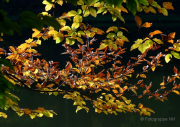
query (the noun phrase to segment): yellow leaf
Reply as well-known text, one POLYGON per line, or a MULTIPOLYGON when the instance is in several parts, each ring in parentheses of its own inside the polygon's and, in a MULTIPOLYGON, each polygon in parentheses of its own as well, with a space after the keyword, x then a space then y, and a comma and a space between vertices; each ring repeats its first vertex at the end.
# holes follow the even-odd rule
POLYGON ((179 95, 180 94, 179 91, 175 90, 173 90, 173 92, 179 95))
POLYGON ((40 31, 34 28, 35 29, 31 29, 35 32, 32 34, 32 38, 36 36, 40 33, 40 31))
POLYGON ((152 70, 154 72, 156 67, 153 67, 152 70))
POLYGON ((29 114, 30 118, 33 119, 37 116, 34 114, 29 114))
POLYGON ((160 39, 154 38, 153 41, 157 42, 159 44, 164 44, 160 39))
POLYGON ((130 104, 131 102, 131 100, 126 100, 125 102, 126 104, 130 104))
POLYGON ((30 70, 23 72, 23 76, 29 76, 30 74, 30 70))
POLYGON ((30 53, 33 52, 31 53, 36 53, 38 52, 34 49, 29 49, 25 51, 30 53))
POLYGON ((82 39, 78 37, 76 37, 77 41, 78 41, 82 44, 84 44, 83 39, 82 39))
POLYGON ((51 113, 51 112, 46 110, 46 111, 43 112, 44 115, 48 117, 53 117, 53 113, 51 113))
POLYGON ((166 54, 165 59, 166 64, 167 63, 171 60, 172 56, 171 54, 166 54))
MULTIPOLYGON (((63 19, 57 20, 59 23, 61 25, 65 26, 66 25, 66 21, 63 19)), ((75 17, 76 17, 76 16, 75 15, 75 17)))
POLYGON ((140 74, 140 77, 143 78, 147 78, 145 74, 140 74))
POLYGON ((36 44, 42 45, 41 44, 41 40, 38 39, 36 42, 36 44))
POLYGON ((77 29, 79 27, 79 23, 78 22, 74 22, 71 27, 73 29, 77 29))
POLYGON ((102 3, 98 2, 94 4, 94 7, 100 7, 102 5, 100 4, 102 3))
POLYGON ((95 9, 91 7, 90 10, 90 14, 94 17, 98 16, 97 15, 96 10, 95 9))
POLYGON ((34 40, 30 38, 27 40, 25 40, 26 43, 30 43, 34 40))
POLYGON ((6 119, 7 117, 7 115, 5 113, 1 112, 0 113, 0 117, 2 117, 6 119))
POLYGON ((80 15, 76 15, 75 17, 74 15, 73 22, 81 23, 82 21, 82 16, 80 15))
POLYGON ((18 45, 18 49, 24 50, 31 47, 30 45, 26 43, 22 43, 19 47, 18 45))
POLYGON ((63 4, 63 0, 56 0, 56 4, 57 3, 62 6, 63 4))
POLYGON ((90 12, 89 9, 86 9, 84 13, 84 17, 90 16, 89 15, 90 12))
POLYGON ((135 16, 135 21, 138 27, 140 27, 142 23, 142 21, 140 17, 139 16, 135 16))
POLYGON ((70 11, 65 15, 68 16, 74 16, 78 13, 76 11, 72 10, 70 11))
POLYGON ((63 31, 68 31, 72 29, 68 26, 64 26, 64 27, 60 29, 63 31))
POLYGON ((108 46, 104 43, 102 43, 99 48, 99 50, 103 49, 108 46))
POLYGON ((76 114, 80 109, 81 111, 82 107, 78 106, 77 105, 76 114))
POLYGON ((77 5, 83 5, 85 3, 81 0, 79 0, 78 2, 77 0, 77 5))

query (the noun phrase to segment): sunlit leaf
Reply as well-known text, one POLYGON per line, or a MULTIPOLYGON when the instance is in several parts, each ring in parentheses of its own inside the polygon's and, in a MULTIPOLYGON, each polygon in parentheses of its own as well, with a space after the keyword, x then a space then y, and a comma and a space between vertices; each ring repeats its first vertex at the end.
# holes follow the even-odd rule
POLYGON ((146 22, 140 27, 143 27, 148 28, 152 26, 152 23, 146 22))
POLYGON ((165 59, 166 64, 167 63, 172 59, 172 55, 170 54, 166 54, 165 59))

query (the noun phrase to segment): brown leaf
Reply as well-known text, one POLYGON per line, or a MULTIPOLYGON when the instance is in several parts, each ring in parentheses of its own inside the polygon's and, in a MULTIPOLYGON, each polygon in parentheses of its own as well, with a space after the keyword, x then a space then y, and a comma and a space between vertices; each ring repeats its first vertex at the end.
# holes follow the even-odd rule
POLYGON ((135 21, 138 27, 140 27, 142 23, 142 21, 140 17, 139 16, 135 16, 135 21))

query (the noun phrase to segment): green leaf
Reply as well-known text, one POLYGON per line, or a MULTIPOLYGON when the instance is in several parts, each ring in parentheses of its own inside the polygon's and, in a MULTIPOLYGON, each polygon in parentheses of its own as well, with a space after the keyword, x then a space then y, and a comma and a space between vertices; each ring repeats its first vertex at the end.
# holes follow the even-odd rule
POLYGON ((73 4, 75 6, 77 6, 77 0, 66 0, 67 2, 73 4))
POLYGON ((56 44, 57 44, 63 41, 63 38, 61 37, 57 37, 56 40, 56 44))
POLYGON ((117 20, 117 16, 113 14, 112 13, 112 18, 113 22, 117 20))
POLYGON ((168 16, 168 12, 167 9, 163 8, 161 8, 161 11, 163 15, 168 16))
POLYGON ((120 37, 124 34, 122 33, 124 32, 120 31, 117 33, 117 37, 120 37))
POLYGON ((116 34, 114 33, 108 33, 107 38, 112 38, 116 37, 116 34))
POLYGON ((94 17, 98 16, 97 15, 96 10, 95 9, 91 7, 90 10, 90 14, 94 17))
POLYGON ((43 17, 43 21, 47 26, 51 26, 55 28, 56 29, 60 28, 60 24, 59 23, 54 17, 44 16, 43 17))
POLYGON ((104 7, 100 7, 102 8, 98 9, 97 14, 101 13, 107 9, 104 7))
POLYGON ((137 0, 127 0, 126 3, 126 5, 129 11, 132 12, 133 15, 135 15, 137 10, 137 2, 138 4, 137 0))
POLYGON ((23 11, 20 15, 20 22, 25 26, 29 28, 35 28, 40 31, 41 31, 44 25, 44 21, 41 20, 35 13, 28 11, 23 11))
POLYGON ((85 17, 89 16, 90 12, 89 9, 86 9, 83 16, 85 17))
POLYGON ((165 59, 166 64, 167 63, 171 60, 172 56, 171 54, 166 54, 165 59))
POLYGON ((140 44, 139 48, 138 48, 141 53, 144 53, 146 50, 147 49, 153 45, 153 41, 149 39, 150 40, 146 40, 143 44, 140 44))
POLYGON ((159 44, 164 44, 160 39, 154 38, 153 41, 157 42, 159 44))
POLYGON ((9 61, 2 58, 0 58, 0 66, 1 68, 2 64, 5 66, 9 67, 11 70, 14 70, 14 68, 10 62, 9 61))
POLYGON ((180 59, 180 54, 176 52, 172 51, 171 50, 171 54, 177 59, 180 59))
POLYGON ((80 15, 82 12, 82 10, 80 9, 78 9, 77 13, 80 15))
POLYGON ((144 41, 141 39, 139 39, 134 42, 136 43, 132 45, 130 51, 131 51, 139 47, 139 45, 144 41))
POLYGON ((149 4, 147 0, 137 0, 138 2, 144 5, 148 6, 149 4))
POLYGON ((101 3, 102 1, 110 5, 113 5, 118 7, 122 4, 123 0, 100 0, 101 3))
POLYGON ((66 38, 66 43, 70 45, 73 45, 75 42, 76 41, 72 38, 66 38))

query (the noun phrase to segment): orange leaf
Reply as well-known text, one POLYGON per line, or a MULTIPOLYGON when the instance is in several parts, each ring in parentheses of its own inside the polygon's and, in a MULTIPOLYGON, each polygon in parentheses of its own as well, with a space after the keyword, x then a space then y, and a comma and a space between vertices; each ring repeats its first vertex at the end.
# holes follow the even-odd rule
POLYGON ((135 16, 135 21, 138 27, 140 27, 142 23, 142 21, 140 17, 139 16, 135 16))
POLYGON ((176 75, 178 71, 176 67, 174 65, 174 72, 176 75))
POLYGON ((164 82, 163 82, 159 85, 163 86, 164 84, 164 82))
POLYGON ((163 2, 163 6, 165 9, 169 9, 174 10, 174 7, 172 6, 172 2, 163 2))
POLYGON ((88 67, 86 70, 85 74, 87 74, 91 72, 91 67, 88 67))
POLYGON ((55 84, 50 84, 45 87, 53 87, 54 85, 55 84))
POLYGON ((15 51, 15 48, 13 46, 9 46, 10 51, 13 52, 15 51))
POLYGON ((107 78, 110 78, 110 74, 108 70, 107 73, 107 78))
POLYGON ((173 32, 168 35, 168 40, 176 38, 175 37, 175 32, 173 32))
POLYGON ((157 34, 162 34, 162 32, 158 30, 153 31, 155 32, 151 32, 148 34, 152 37, 157 34))
POLYGON ((27 115, 31 114, 31 110, 26 108, 23 109, 23 110, 26 115, 27 115))
POLYGON ((141 109, 143 106, 143 104, 139 103, 138 107, 141 109))
POLYGON ((119 92, 116 90, 111 90, 116 94, 119 92))
POLYGON ((39 110, 43 112, 45 111, 45 109, 40 107, 38 107, 38 111, 39 110))
POLYGON ((143 78, 147 78, 145 74, 140 74, 140 77, 143 78))
POLYGON ((152 26, 152 23, 146 22, 140 27, 143 27, 148 28, 152 26))

